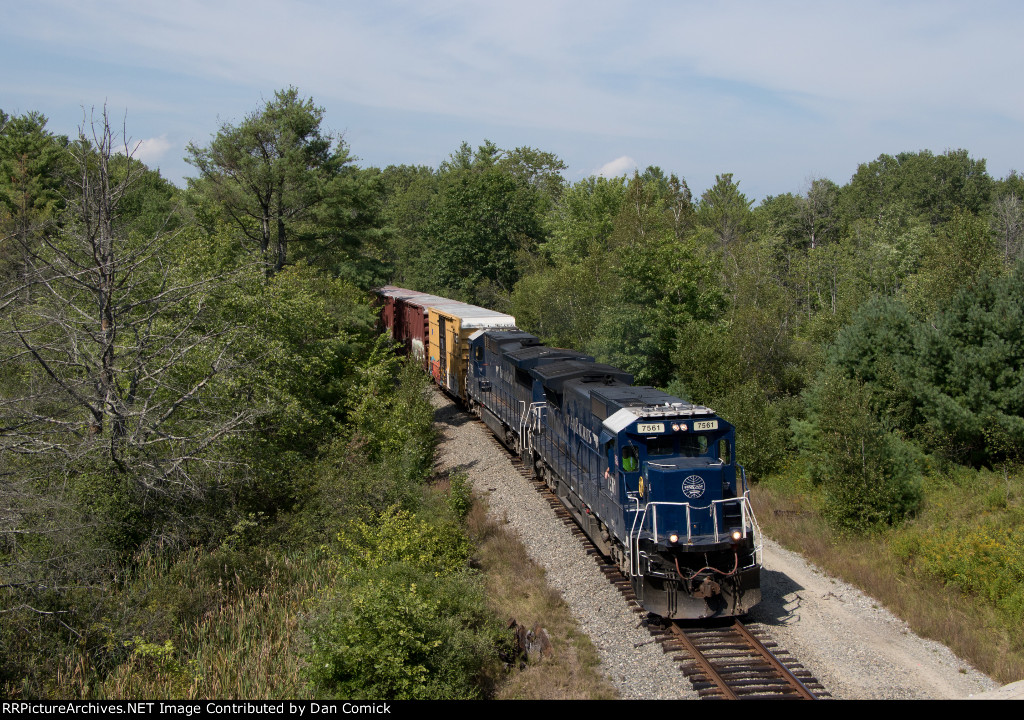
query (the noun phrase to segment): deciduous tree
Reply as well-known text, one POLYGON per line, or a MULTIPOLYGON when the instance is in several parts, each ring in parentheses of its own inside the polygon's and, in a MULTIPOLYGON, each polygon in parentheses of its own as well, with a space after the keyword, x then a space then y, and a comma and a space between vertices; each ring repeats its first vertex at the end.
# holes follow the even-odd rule
POLYGON ((510 166, 501 162, 503 152, 492 143, 486 142, 474 152, 466 143, 440 168, 438 193, 431 204, 424 234, 427 248, 433 259, 433 291, 452 293, 468 301, 494 305, 506 303, 519 274, 515 259, 519 252, 533 252, 544 233, 541 218, 541 194, 524 175, 510 171, 510 166))

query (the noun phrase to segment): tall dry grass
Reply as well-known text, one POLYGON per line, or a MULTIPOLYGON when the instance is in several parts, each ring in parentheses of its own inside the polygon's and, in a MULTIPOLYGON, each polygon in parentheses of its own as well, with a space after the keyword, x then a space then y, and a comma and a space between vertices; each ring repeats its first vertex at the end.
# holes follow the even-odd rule
MULTIPOLYGON (((866 535, 842 534, 829 527, 818 511, 812 490, 796 481, 775 480, 753 487, 751 500, 764 532, 782 545, 801 554, 830 573, 860 588, 906 622, 918 634, 945 644, 956 654, 1001 683, 1024 679, 1024 628, 983 597, 963 592, 958 585, 941 581, 928 567, 893 549, 903 547, 913 534, 937 535, 951 531, 947 522, 951 513, 934 487, 918 517, 902 526, 866 535)), ((956 518, 986 518, 992 511, 986 504, 987 492, 957 493, 956 518)), ((1011 507, 1024 493, 1010 488, 1011 507)))
POLYGON ((333 572, 315 552, 285 556, 267 554, 253 564, 266 564, 261 578, 246 578, 237 573, 224 577, 212 577, 197 554, 179 562, 170 574, 157 563, 142 567, 132 586, 150 588, 143 598, 146 610, 159 615, 173 605, 180 614, 183 596, 195 603, 188 609, 198 611, 185 622, 157 624, 159 636, 111 640, 127 658, 101 679, 81 652, 69 657, 56 682, 64 694, 74 697, 116 700, 153 699, 275 699, 312 697, 301 673, 301 658, 305 645, 300 622, 310 600, 323 591, 333 572))
POLYGON ((497 688, 497 699, 612 699, 617 697, 617 691, 599 671, 600 659, 588 637, 580 631, 565 602, 546 582, 543 570, 533 563, 522 544, 500 522, 489 517, 486 502, 476 497, 467 519, 469 532, 477 547, 474 559, 484 574, 489 602, 495 612, 528 627, 538 623, 548 632, 552 645, 552 656, 531 662, 525 668, 512 671, 497 688))

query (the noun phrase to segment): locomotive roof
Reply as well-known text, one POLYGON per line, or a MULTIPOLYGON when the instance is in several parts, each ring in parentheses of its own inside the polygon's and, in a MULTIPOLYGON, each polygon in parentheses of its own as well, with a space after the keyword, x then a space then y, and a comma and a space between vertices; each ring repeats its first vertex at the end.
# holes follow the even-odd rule
POLYGON ((540 345, 535 345, 507 351, 503 354, 510 359, 517 367, 528 369, 535 367, 541 362, 553 362, 559 360, 576 360, 593 361, 592 357, 576 351, 540 345))
POLYGON ((714 414, 713 410, 703 406, 693 404, 655 388, 647 386, 617 386, 596 390, 595 393, 605 400, 609 407, 626 408, 637 414, 686 414, 701 415, 714 414))
POLYGON ((631 407, 684 405, 689 407, 691 405, 656 388, 648 386, 634 386, 630 385, 611 388, 597 392, 610 406, 621 407, 631 407))
POLYGON ((565 360, 539 366, 531 370, 531 374, 542 382, 544 386, 558 392, 562 392, 564 384, 569 380, 580 379, 598 380, 605 382, 618 382, 627 383, 632 381, 632 375, 612 366, 600 363, 586 362, 575 360, 565 360))
MULTIPOLYGON (((479 331, 487 334, 487 338, 503 350, 507 346, 515 345, 519 347, 535 346, 540 344, 540 339, 529 333, 514 328, 510 329, 497 329, 479 331)), ((479 336, 475 332, 470 339, 475 339, 479 336)))
POLYGON ((642 386, 613 386, 605 388, 595 388, 592 394, 605 401, 610 415, 604 422, 604 426, 610 430, 617 433, 635 421, 647 418, 671 418, 715 415, 714 409, 690 403, 652 387, 642 386))

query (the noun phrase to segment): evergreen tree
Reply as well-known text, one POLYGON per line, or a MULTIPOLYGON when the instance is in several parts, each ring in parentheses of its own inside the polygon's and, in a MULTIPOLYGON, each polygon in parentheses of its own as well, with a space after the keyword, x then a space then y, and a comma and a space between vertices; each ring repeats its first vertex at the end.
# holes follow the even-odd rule
POLYGON ((930 324, 921 324, 917 338, 917 354, 913 384, 930 436, 930 446, 961 461, 984 463, 1006 456, 1019 456, 1024 449, 1024 348, 1024 265, 1018 265, 1012 274, 997 279, 983 274, 974 285, 961 290, 930 324))
POLYGON ((47 119, 41 114, 33 112, 23 116, 5 117, 0 130, 0 250, 0 277, 13 284, 24 285, 30 271, 31 259, 61 204, 60 195, 67 138, 54 136, 45 129, 47 119))
POLYGON ((324 111, 309 99, 301 100, 295 87, 277 91, 261 112, 248 115, 238 126, 224 124, 206 149, 190 143, 187 160, 201 172, 199 181, 190 181, 191 190, 206 196, 242 241, 257 249, 268 275, 278 272, 295 252, 315 257, 327 249, 357 244, 360 236, 330 220, 360 218, 361 204, 351 202, 353 195, 358 196, 359 184, 354 182, 352 162, 346 143, 321 129, 324 111))
POLYGON ((920 421, 912 388, 913 367, 916 361, 914 339, 920 324, 899 300, 877 296, 860 308, 849 324, 842 328, 828 352, 829 364, 840 370, 844 376, 863 385, 873 412, 888 429, 911 432, 920 421))
POLYGON ((796 423, 801 442, 811 458, 814 479, 823 485, 825 501, 824 514, 836 527, 857 531, 871 530, 880 526, 896 524, 916 509, 920 501, 920 487, 910 451, 905 444, 882 427, 871 410, 868 394, 858 382, 845 377, 833 369, 822 374, 808 392, 809 421, 796 423))

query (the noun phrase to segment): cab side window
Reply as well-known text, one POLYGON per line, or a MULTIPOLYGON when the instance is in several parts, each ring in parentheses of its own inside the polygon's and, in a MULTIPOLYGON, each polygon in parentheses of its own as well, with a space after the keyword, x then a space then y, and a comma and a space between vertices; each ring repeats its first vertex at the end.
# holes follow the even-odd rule
POLYGON ((628 472, 636 472, 639 468, 639 454, 637 448, 629 445, 628 447, 624 448, 622 453, 623 461, 623 471, 628 472))
POLYGON ((718 444, 718 455, 719 459, 722 463, 727 465, 732 463, 732 449, 730 441, 726 439, 721 439, 718 444))

